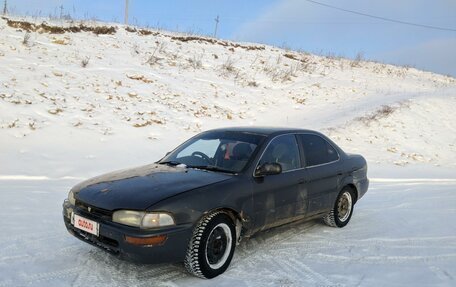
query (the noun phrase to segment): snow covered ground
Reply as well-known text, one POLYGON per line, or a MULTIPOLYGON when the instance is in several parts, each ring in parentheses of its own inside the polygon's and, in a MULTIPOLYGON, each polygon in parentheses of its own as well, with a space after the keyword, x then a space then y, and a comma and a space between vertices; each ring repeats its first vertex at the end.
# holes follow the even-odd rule
POLYGON ((61 216, 61 203, 74 181, 0 181, 0 214, 2 230, 0 234, 0 286, 59 286, 270 286, 454 286, 456 282, 456 221, 452 219, 456 213, 456 179, 432 181, 419 179, 399 180, 384 179, 373 181, 368 194, 357 204, 350 224, 341 229, 332 228, 319 221, 292 224, 261 233, 250 239, 242 242, 237 248, 230 268, 222 275, 212 280, 203 280, 188 275, 181 264, 149 265, 139 265, 119 260, 103 251, 79 241, 65 231, 61 216))
MULTIPOLYGON (((116 33, 97 35, 91 32, 52 34, 40 30, 29 33, 19 26, 10 27, 5 19, 0 19, 0 225, 0 286, 190 286, 405 286, 455 286, 456 227, 453 219, 456 211, 456 79, 405 67, 319 56, 262 45, 231 42, 158 31, 142 32, 115 25, 116 33), (119 261, 105 253, 78 241, 66 233, 61 217, 61 204, 71 186, 79 180, 112 170, 145 164, 155 161, 185 139, 200 131, 217 127, 239 125, 267 125, 309 128, 323 131, 347 151, 364 154, 369 164, 369 176, 375 179, 365 197, 357 204, 352 222, 344 229, 329 228, 316 221, 277 228, 260 234, 238 246, 231 268, 223 275, 209 282, 189 277, 180 265, 148 266, 119 261)), ((82 23, 91 27, 105 25, 101 23, 82 23)), ((67 26, 80 23, 52 23, 67 26)), ((37 25, 42 21, 31 19, 37 25)))

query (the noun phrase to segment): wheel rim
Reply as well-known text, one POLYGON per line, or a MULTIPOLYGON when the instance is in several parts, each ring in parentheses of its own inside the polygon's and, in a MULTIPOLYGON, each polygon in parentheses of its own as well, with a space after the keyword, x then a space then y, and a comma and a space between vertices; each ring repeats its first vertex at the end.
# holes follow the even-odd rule
POLYGON ((345 191, 339 199, 337 206, 338 216, 338 217, 341 222, 345 222, 349 217, 351 213, 352 207, 352 197, 350 193, 351 192, 345 191))
POLYGON ((230 253, 231 249, 232 241, 231 230, 228 225, 224 223, 220 223, 212 229, 206 242, 206 261, 212 269, 217 269, 224 265, 230 253))

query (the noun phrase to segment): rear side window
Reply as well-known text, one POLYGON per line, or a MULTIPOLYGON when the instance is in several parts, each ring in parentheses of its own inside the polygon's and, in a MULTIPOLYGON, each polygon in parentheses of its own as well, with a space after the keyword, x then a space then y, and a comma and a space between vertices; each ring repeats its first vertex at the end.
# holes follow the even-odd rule
POLYGON ((327 163, 335 161, 339 159, 339 156, 337 152, 331 144, 321 137, 316 135, 308 134, 302 134, 298 136, 300 137, 303 148, 306 161, 306 166, 313 166, 327 163))
POLYGON ((265 151, 259 163, 259 165, 266 163, 279 163, 282 167, 282 171, 287 171, 297 169, 301 167, 300 160, 298 145, 296 140, 295 135, 288 134, 279 136, 272 140, 265 151))

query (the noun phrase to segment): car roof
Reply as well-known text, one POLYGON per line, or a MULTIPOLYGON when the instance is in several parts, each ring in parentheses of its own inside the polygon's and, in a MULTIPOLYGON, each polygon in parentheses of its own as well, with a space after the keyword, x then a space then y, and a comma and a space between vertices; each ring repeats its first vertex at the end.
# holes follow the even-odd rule
POLYGON ((230 132, 242 132, 259 134, 269 136, 269 135, 287 133, 303 132, 316 133, 315 131, 311 130, 295 128, 278 127, 256 126, 243 126, 239 127, 231 127, 221 128, 209 130, 206 132, 225 132, 223 131, 230 132))

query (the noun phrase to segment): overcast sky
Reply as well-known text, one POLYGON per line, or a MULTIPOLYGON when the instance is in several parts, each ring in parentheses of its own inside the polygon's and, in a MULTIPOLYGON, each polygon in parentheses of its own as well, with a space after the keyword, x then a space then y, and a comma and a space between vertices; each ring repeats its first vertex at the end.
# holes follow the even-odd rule
MULTIPOLYGON (((215 16, 221 16, 217 36, 221 38, 252 42, 257 42, 303 50, 316 53, 353 57, 361 51, 367 59, 411 66, 443 74, 450 74, 456 77, 456 32, 429 29, 384 21, 329 8, 304 0, 172 0, 130 0, 130 24, 157 27, 165 29, 204 34, 214 34, 215 16)), ((315 0, 322 3, 353 11, 419 24, 456 29, 456 0, 450 0, 368 0, 315 0)), ((76 18, 95 18, 106 21, 123 22, 125 0, 8 0, 9 12, 16 14, 22 14, 46 16, 50 14, 60 16, 60 5, 64 8, 64 13, 76 18)))

